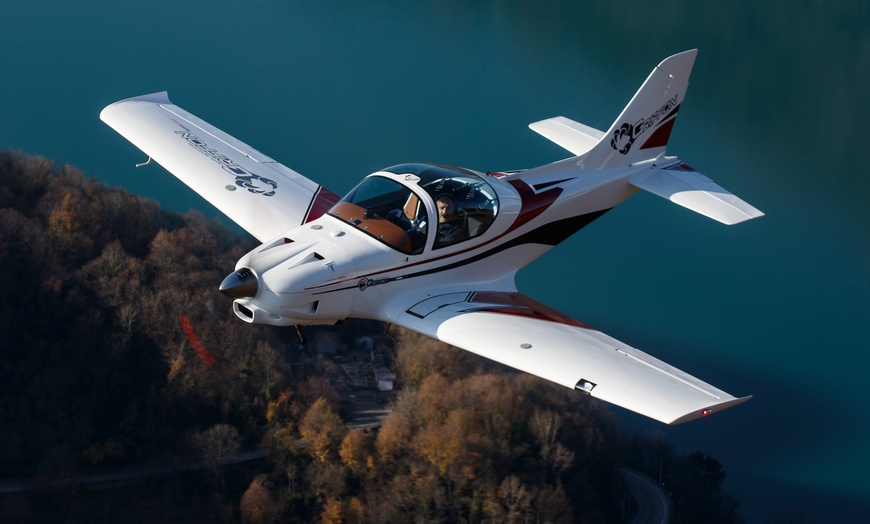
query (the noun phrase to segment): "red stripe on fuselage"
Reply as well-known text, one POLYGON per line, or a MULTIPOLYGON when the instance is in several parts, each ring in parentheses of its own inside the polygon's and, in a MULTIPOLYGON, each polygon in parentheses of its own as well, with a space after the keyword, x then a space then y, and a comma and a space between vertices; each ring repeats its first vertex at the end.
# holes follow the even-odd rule
POLYGON ((563 189, 559 187, 554 187, 536 194, 532 187, 522 180, 511 180, 509 182, 521 197, 521 208, 518 216, 508 231, 509 232, 517 229, 540 215, 550 207, 562 193, 563 189))
POLYGON ((322 186, 320 186, 313 199, 307 215, 302 223, 307 223, 317 219, 323 215, 337 203, 338 203, 341 198, 340 196, 330 191, 322 186))
POLYGON ((584 329, 593 330, 590 326, 569 317, 520 293, 476 292, 468 302, 475 303, 503 305, 505 307, 487 307, 474 310, 476 311, 519 316, 560 323, 584 329))

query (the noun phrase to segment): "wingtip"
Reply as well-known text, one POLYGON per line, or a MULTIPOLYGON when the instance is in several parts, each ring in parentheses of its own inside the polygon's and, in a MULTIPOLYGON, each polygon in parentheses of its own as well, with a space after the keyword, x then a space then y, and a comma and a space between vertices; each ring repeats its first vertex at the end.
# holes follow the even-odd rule
POLYGON ((114 108, 122 104, 129 102, 145 102, 159 104, 171 104, 167 91, 162 91, 124 99, 113 103, 105 107, 100 113, 100 119, 107 123, 107 118, 114 108))
POLYGON ((740 398, 733 398, 729 400, 715 404, 706 407, 686 414, 666 424, 670 425, 677 425, 703 418, 748 401, 752 399, 752 395, 748 395, 740 398))

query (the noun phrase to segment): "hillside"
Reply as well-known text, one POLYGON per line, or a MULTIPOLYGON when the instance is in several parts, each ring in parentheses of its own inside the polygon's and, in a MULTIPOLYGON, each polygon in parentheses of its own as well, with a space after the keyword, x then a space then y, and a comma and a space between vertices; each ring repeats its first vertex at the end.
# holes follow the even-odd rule
MULTIPOLYGON (((399 390, 380 430, 367 432, 348 428, 340 416, 346 408, 328 377, 335 369, 330 360, 299 346, 294 330, 249 325, 237 320, 216 286, 253 243, 195 212, 182 215, 162 211, 156 203, 89 179, 73 168, 38 157, 6 152, 0 154, 0 469, 5 479, 38 479, 47 489, 0 498, 0 512, 10 520, 155 521, 248 521, 390 522, 411 520, 451 522, 620 522, 633 507, 616 469, 622 463, 659 474, 674 498, 673 522, 736 522, 737 501, 720 490, 724 474, 718 462, 702 453, 681 454, 661 440, 626 435, 602 405, 570 390, 503 368, 413 333, 401 332, 391 359, 399 390), (212 466, 205 473, 151 480, 144 486, 96 492, 59 488, 52 482, 73 475, 121 470, 145 464, 169 464, 202 459, 212 466), (224 467, 221 459, 258 446, 272 451, 267 459, 239 468, 224 467)), ((340 330, 326 330, 348 344, 364 335, 380 335, 382 326, 350 321, 340 330)))

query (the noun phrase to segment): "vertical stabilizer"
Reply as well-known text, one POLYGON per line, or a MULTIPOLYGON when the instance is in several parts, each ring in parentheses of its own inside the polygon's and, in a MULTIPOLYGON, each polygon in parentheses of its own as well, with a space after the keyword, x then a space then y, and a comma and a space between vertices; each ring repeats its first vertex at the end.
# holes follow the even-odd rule
POLYGON ((689 77, 698 51, 694 49, 667 57, 654 69, 596 147, 591 150, 584 161, 585 166, 603 169, 625 166, 642 161, 656 158, 664 153, 680 106, 687 90, 689 77))
POLYGON ((694 49, 670 56, 654 68, 646 80, 608 130, 603 133, 563 117, 559 117, 531 124, 532 129, 577 155, 534 171, 546 172, 581 169, 608 169, 622 167, 663 156, 680 106, 687 90, 689 77, 698 51, 694 49))

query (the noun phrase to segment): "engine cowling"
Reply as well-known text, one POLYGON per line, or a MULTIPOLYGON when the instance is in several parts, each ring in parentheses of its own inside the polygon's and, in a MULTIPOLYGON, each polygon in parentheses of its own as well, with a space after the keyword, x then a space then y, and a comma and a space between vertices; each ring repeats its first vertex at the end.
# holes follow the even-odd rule
POLYGON ((353 261, 341 247, 305 228, 300 228, 292 236, 284 237, 265 243, 240 259, 236 270, 225 278, 220 287, 222 293, 234 299, 233 310, 240 319, 250 323, 284 326, 334 323, 347 318, 351 310, 351 298, 349 289, 331 289, 333 283, 353 278, 356 274, 356 267, 353 261))

